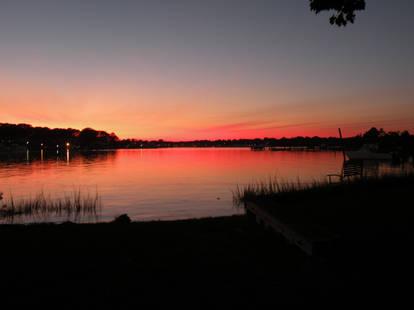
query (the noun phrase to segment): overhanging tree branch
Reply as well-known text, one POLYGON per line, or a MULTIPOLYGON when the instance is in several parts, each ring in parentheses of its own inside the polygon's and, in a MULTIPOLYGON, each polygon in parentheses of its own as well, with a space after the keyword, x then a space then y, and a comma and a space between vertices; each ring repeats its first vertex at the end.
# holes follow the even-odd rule
POLYGON ((310 9, 317 14, 323 11, 337 11, 330 18, 329 20, 332 25, 335 24, 338 26, 345 26, 349 22, 354 24, 355 16, 355 11, 364 10, 366 5, 365 0, 310 0, 310 9))

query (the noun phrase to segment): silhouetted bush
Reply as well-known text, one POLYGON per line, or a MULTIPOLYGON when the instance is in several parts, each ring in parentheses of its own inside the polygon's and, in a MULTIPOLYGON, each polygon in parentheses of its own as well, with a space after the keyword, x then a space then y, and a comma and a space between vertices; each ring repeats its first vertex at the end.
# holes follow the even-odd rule
POLYGON ((120 215, 116 217, 115 218, 112 222, 112 223, 117 224, 127 224, 131 223, 131 221, 130 217, 126 214, 121 214, 123 215, 120 215))

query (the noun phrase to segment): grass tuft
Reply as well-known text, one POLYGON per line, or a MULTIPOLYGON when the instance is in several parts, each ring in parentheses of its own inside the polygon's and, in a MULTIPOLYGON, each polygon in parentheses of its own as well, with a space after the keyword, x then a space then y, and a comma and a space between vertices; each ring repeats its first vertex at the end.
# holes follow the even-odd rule
POLYGON ((325 181, 315 181, 308 183, 304 183, 299 181, 295 182, 280 183, 277 178, 273 177, 268 180, 249 184, 245 186, 237 186, 233 193, 233 204, 238 207, 243 206, 244 202, 248 201, 263 202, 291 202, 306 201, 310 203, 312 199, 334 198, 339 194, 350 193, 354 194, 359 192, 361 195, 370 190, 379 190, 382 188, 396 188, 414 184, 414 173, 406 173, 399 175, 387 175, 348 179, 342 182, 332 183, 325 181))
POLYGON ((22 218, 43 218, 51 216, 73 218, 75 221, 80 219, 85 216, 97 216, 102 207, 102 202, 97 190, 94 195, 82 192, 80 188, 61 198, 53 198, 42 191, 36 194, 34 198, 21 199, 16 201, 11 193, 7 199, 3 199, 2 195, 0 195, 0 220, 4 220, 13 224, 15 218, 21 219, 22 218))

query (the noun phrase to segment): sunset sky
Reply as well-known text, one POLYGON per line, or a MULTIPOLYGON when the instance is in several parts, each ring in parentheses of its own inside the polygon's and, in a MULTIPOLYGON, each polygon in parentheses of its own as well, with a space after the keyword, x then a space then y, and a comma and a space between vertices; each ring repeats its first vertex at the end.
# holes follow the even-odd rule
POLYGON ((340 126, 345 136, 357 134, 375 126, 390 130, 408 130, 414 134, 414 0, 367 0, 367 10, 357 13, 356 23, 343 28, 329 25, 329 13, 316 15, 310 11, 308 0, 167 0, 111 0, 74 0, 68 1, 0 0, 0 123, 27 123, 37 126, 84 128, 89 127, 115 133, 122 138, 181 140, 203 139, 308 136, 336 136, 340 126))

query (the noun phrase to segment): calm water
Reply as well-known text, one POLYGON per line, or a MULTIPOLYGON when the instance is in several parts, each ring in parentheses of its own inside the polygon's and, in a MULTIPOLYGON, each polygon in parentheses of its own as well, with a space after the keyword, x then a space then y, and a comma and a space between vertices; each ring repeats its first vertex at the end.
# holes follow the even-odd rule
MULTIPOLYGON (((76 189, 80 188, 93 194, 98 191, 102 199, 103 206, 99 220, 103 221, 112 219, 116 216, 125 213, 135 220, 165 220, 212 216, 232 215, 241 212, 232 206, 232 192, 236 186, 267 179, 273 176, 284 182, 300 180, 306 182, 314 180, 326 179, 326 174, 340 172, 343 159, 341 152, 269 151, 252 151, 246 148, 172 148, 170 149, 151 149, 102 151, 76 155, 60 154, 31 154, 10 155, 0 158, 0 191, 6 199, 12 193, 15 200, 22 198, 33 197, 42 190, 54 197, 62 197, 76 189)), ((378 170, 393 169, 386 165, 373 166, 378 170)))

